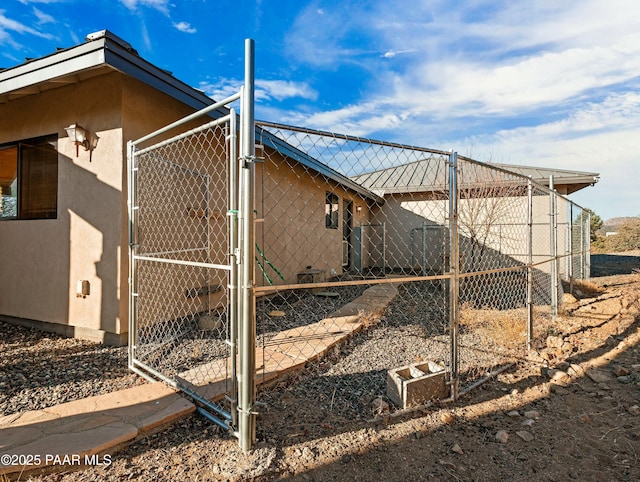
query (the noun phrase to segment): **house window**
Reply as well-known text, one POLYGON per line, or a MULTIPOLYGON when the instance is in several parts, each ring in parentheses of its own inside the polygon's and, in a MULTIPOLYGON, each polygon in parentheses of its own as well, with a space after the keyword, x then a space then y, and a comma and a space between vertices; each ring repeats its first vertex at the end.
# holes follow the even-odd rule
POLYGON ((325 217, 326 227, 332 229, 338 229, 338 204, 339 200, 337 195, 333 193, 326 192, 325 217))
POLYGON ((58 154, 56 148, 57 136, 49 136, 41 138, 32 139, 10 144, 0 145, 0 220, 13 219, 52 219, 57 217, 57 194, 58 154))

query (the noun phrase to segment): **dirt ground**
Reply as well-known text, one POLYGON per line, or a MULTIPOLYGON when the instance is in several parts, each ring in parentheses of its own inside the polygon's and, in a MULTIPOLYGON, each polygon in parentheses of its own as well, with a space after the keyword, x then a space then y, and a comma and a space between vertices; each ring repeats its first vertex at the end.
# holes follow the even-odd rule
POLYGON ((640 481, 640 272, 640 251, 621 255, 596 255, 592 256, 593 283, 603 287, 601 293, 582 294, 575 303, 565 304, 549 336, 511 368, 473 390, 454 403, 436 405, 399 416, 385 414, 369 421, 351 422, 333 417, 316 401, 294 389, 297 382, 312 373, 313 367, 259 394, 263 405, 258 423, 258 442, 253 452, 243 454, 236 440, 195 415, 164 431, 151 436, 115 454, 111 466, 43 476, 39 480, 70 481, 101 480, 241 480, 333 481, 352 480, 419 481, 423 480, 464 481, 640 481))

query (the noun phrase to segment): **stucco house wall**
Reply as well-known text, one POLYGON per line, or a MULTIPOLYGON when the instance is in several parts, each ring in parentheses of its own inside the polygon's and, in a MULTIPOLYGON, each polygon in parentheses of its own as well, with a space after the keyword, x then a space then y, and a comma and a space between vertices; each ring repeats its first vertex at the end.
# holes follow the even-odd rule
POLYGON ((122 134, 121 129, 122 77, 116 74, 96 78, 36 95, 24 97, 0 105, 0 144, 46 135, 58 134, 58 193, 57 218, 44 220, 7 220, 0 223, 0 262, 4 275, 0 279, 0 314, 73 327, 72 334, 81 336, 93 334, 98 338, 105 332, 118 333, 122 331, 121 314, 116 303, 111 302, 118 297, 120 249, 122 162, 122 134), (77 158, 75 146, 68 140, 64 127, 81 120, 100 136, 100 148, 94 152, 90 163, 88 152, 82 151, 77 158), (89 280, 92 294, 86 298, 76 297, 77 280, 89 280))
MULTIPOLYGON (((264 220, 256 224, 256 242, 267 258, 283 275, 284 281, 268 266, 264 268, 274 284, 296 284, 299 274, 307 270, 307 266, 325 271, 327 277, 343 273, 343 224, 345 217, 345 202, 352 202, 352 229, 369 221, 372 202, 347 187, 325 177, 276 151, 268 150, 264 162, 259 167, 256 174, 256 216, 264 220), (338 229, 327 228, 325 222, 326 193, 334 193, 338 198, 338 229)), ((269 284, 259 269, 256 273, 257 285, 269 284)), ((351 234, 349 241, 353 246, 355 236, 351 234)))
MULTIPOLYGON (((511 196, 486 200, 466 199, 458 201, 461 263, 462 272, 482 269, 492 269, 528 262, 528 198, 524 196, 516 197, 511 196), (471 250, 470 231, 481 232, 475 227, 487 225, 487 231, 478 236, 486 247, 482 260, 475 259, 476 266, 472 266, 469 257, 471 250), (479 208, 488 203, 498 204, 500 215, 492 219, 486 217, 487 211, 479 208)), ((386 222, 389 226, 386 236, 387 263, 391 267, 406 269, 424 269, 431 273, 442 273, 447 266, 448 218, 449 201, 437 199, 433 193, 416 193, 385 195, 385 202, 376 213, 373 219, 377 222, 386 222), (422 252, 422 239, 426 242, 426 249, 422 252), (422 229, 426 230, 423 238, 422 229)), ((533 261, 540 262, 550 258, 551 252, 550 208, 548 195, 537 195, 532 197, 532 247, 533 261)), ((558 232, 558 251, 561 255, 568 246, 566 225, 569 221, 566 210, 559 209, 557 214, 558 232)), ((540 266, 540 270, 550 272, 549 264, 540 266)))
POLYGON ((57 218, 44 220, 7 220, 0 222, 0 264, 4 274, 0 279, 0 316, 65 334, 115 344, 125 344, 128 325, 128 245, 126 149, 127 140, 139 137, 192 112, 192 108, 136 80, 117 72, 111 72, 69 85, 0 104, 0 144, 57 133, 58 167, 58 193, 57 218), (98 134, 99 142, 89 161, 89 153, 81 148, 76 158, 76 146, 68 138, 64 127, 75 122, 98 134), (77 282, 86 279, 90 284, 90 294, 85 297, 77 297, 77 282))

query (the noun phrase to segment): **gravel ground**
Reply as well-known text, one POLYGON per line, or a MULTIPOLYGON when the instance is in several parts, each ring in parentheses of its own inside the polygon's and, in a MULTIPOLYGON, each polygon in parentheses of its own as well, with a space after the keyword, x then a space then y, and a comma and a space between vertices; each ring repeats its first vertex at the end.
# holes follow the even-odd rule
MULTIPOLYGON (((366 420, 375 415, 374 400, 381 399, 388 403, 392 412, 396 409, 386 395, 387 373, 389 369, 427 360, 448 368, 450 361, 450 339, 448 333, 448 322, 443 313, 443 294, 437 282, 418 282, 401 286, 397 297, 386 309, 379 320, 344 344, 337 347, 323 359, 307 366, 307 376, 295 381, 288 390, 295 397, 312 397, 321 409, 342 420, 366 420)), ((463 330, 460 336, 460 364, 463 382, 467 378, 471 381, 494 367, 512 359, 513 353, 482 336, 478 330, 463 330)), ((264 394, 268 398, 274 394, 264 394)))
MULTIPOLYGON (((138 339, 138 356, 142 362, 168 376, 173 376, 190 369, 229 356, 229 346, 225 341, 227 337, 225 315, 218 318, 214 317, 203 323, 194 318, 182 322, 178 321, 148 327, 138 339), (207 324, 210 329, 200 329, 207 324), (174 333, 183 333, 176 337, 174 333)), ((330 290, 335 296, 316 296, 308 290, 297 290, 259 299, 256 308, 257 331, 258 335, 256 346, 263 346, 279 332, 317 322, 351 301, 357 298, 367 289, 367 285, 334 287, 330 290), (281 311, 286 309, 286 316, 277 315, 281 311)))
MULTIPOLYGON (((366 418, 371 416, 370 403, 379 396, 386 400, 386 373, 388 369, 427 359, 447 367, 450 356, 442 290, 437 283, 421 282, 402 286, 396 299, 385 311, 379 321, 310 367, 313 374, 295 389, 301 393, 312 394, 325 401, 324 408, 341 417, 366 418)), ((127 370, 127 347, 117 348, 40 332, 32 329, 0 323, 0 414, 7 415, 22 411, 46 408, 57 404, 130 387, 145 382, 139 377, 127 370)), ((257 312, 260 346, 279 331, 316 322, 362 294, 368 285, 331 288, 336 297, 316 296, 308 291, 298 291, 263 299, 258 303, 257 312), (287 312, 284 317, 269 314, 281 310, 287 312)), ((211 361, 225 353, 224 333, 199 331, 194 337, 169 344, 153 353, 152 366, 174 373, 211 361)), ((479 373, 505 360, 490 350, 461 349, 461 369, 480 367, 479 373)), ((463 347, 487 346, 487 341, 482 339, 476 331, 463 332, 460 340, 463 347)))
POLYGON ((141 378, 127 370, 127 347, 109 347, 96 343, 68 338, 32 329, 0 322, 0 415, 7 415, 22 411, 42 409, 66 402, 130 387, 143 383, 141 378))
MULTIPOLYGON (((75 472, 50 474, 36 480, 67 482, 103 480, 254 480, 258 481, 413 480, 487 481, 504 480, 640 480, 640 418, 637 413, 640 402, 639 286, 637 278, 631 286, 628 281, 609 281, 615 290, 597 298, 581 301, 578 309, 567 312, 556 326, 556 333, 528 359, 521 359, 513 369, 493 379, 454 404, 437 405, 408 416, 389 415, 373 423, 362 420, 372 414, 369 400, 381 392, 379 367, 418 357, 447 358, 448 343, 436 292, 407 298, 400 317, 393 302, 380 321, 331 353, 259 393, 260 407, 257 447, 243 455, 236 440, 198 416, 188 417, 165 431, 140 440, 114 456, 110 467, 88 467, 75 472), (609 373, 611 383, 597 383, 586 376, 566 376, 575 367, 587 367, 598 358, 599 371, 609 373), (507 442, 497 442, 497 433, 506 431, 511 435, 507 442), (630 373, 624 382, 616 378, 622 369, 630 373)), ((477 340, 481 330, 462 332, 463 345, 468 345, 460 356, 473 364, 472 351, 484 352, 488 364, 502 358, 505 354, 490 355, 485 339, 477 340)), ((0 354, 4 355, 7 326, 1 326, 0 354)), ((1 370, 15 376, 15 365, 7 365, 3 356, 1 370)), ((408 293, 400 293, 399 304, 408 293)))

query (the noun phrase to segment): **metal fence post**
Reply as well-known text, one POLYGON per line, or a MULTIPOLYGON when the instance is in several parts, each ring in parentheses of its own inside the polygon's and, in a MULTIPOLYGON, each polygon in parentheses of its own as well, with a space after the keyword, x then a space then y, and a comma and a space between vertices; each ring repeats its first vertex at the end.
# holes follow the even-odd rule
POLYGON ((527 350, 530 350, 533 337, 533 285, 534 281, 533 274, 533 189, 532 180, 529 178, 527 188, 528 198, 527 225, 528 223, 527 238, 528 261, 527 272, 527 350))
POLYGON ((558 268, 557 245, 557 223, 556 200, 556 196, 554 184, 554 177, 551 175, 549 179, 550 199, 549 205, 550 213, 550 228, 551 234, 550 238, 551 264, 551 300, 552 318, 555 322, 558 312, 558 268))
POLYGON ((238 166, 238 145, 236 111, 232 108, 230 112, 230 119, 228 139, 229 145, 229 167, 228 202, 229 232, 228 236, 230 265, 228 291, 229 319, 229 329, 231 388, 231 412, 233 425, 237 428, 238 418, 237 414, 238 394, 237 366, 238 322, 239 305, 238 300, 238 281, 239 277, 238 268, 240 260, 238 254, 238 208, 238 189, 239 185, 238 166))
POLYGON ((134 178, 135 162, 135 148, 132 142, 128 140, 127 145, 127 171, 128 193, 127 199, 128 209, 128 233, 129 249, 128 253, 129 259, 129 271, 128 275, 129 289, 129 303, 128 308, 129 312, 128 321, 128 367, 132 368, 135 355, 136 337, 137 330, 136 307, 135 295, 136 291, 135 275, 136 271, 135 262, 135 211, 136 207, 135 196, 135 182, 134 178))
POLYGON ((587 211, 587 217, 585 225, 585 238, 584 240, 585 248, 583 255, 585 262, 585 269, 583 273, 583 279, 589 281, 591 276, 590 273, 591 264, 590 266, 590 246, 591 238, 590 234, 591 224, 591 212, 587 211))
POLYGON ((449 305, 450 327, 451 361, 451 399, 456 400, 458 396, 459 384, 459 355, 458 351, 459 325, 459 253, 458 222, 458 176, 457 152, 451 152, 449 166, 449 220, 450 242, 450 264, 449 268, 450 282, 449 305))
POLYGON ((245 87, 243 91, 241 114, 242 143, 241 148, 241 158, 242 166, 239 208, 241 259, 239 278, 242 302, 240 307, 239 352, 240 371, 239 380, 238 426, 241 449, 246 452, 251 449, 256 437, 255 394, 255 365, 256 337, 255 306, 253 297, 254 259, 253 236, 254 228, 253 220, 255 160, 254 77, 254 41, 248 38, 245 42, 245 87))
POLYGON ((569 254, 568 258, 569 260, 568 269, 569 287, 570 293, 573 293, 573 206, 572 202, 569 206, 568 241, 568 250, 569 254))

